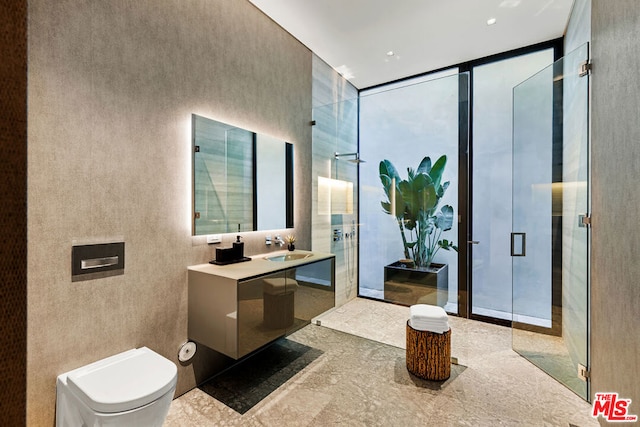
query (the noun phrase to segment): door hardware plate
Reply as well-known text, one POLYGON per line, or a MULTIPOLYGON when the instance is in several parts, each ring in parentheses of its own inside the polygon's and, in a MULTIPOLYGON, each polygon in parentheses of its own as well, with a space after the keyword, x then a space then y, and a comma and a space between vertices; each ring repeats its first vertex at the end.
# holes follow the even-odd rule
POLYGON ((578 74, 580 78, 586 75, 590 74, 590 73, 592 69, 592 65, 590 61, 587 60, 582 62, 579 66, 579 70, 578 74))
POLYGON ((581 364, 578 364, 578 377, 582 380, 586 382, 587 381, 589 381, 590 376, 590 372, 586 367, 581 364))
POLYGON ((578 226, 582 228, 587 228, 591 227, 591 218, 589 214, 579 214, 578 217, 578 226))

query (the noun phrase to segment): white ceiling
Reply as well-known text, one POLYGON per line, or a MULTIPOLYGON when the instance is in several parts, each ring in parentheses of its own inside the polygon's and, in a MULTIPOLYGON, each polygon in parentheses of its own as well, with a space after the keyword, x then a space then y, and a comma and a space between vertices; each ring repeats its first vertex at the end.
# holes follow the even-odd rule
POLYGON ((574 0, 270 0, 249 0, 331 66, 343 74, 353 84, 360 89, 521 47, 557 38, 563 35, 574 0), (493 25, 487 25, 488 18, 496 18, 497 22, 493 25), (386 55, 393 50, 394 56, 386 55))

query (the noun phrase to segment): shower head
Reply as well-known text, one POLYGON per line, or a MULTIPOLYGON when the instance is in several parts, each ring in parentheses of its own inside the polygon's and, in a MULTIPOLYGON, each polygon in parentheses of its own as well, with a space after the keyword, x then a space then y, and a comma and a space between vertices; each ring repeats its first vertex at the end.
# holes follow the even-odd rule
POLYGON ((334 153, 334 157, 337 161, 340 157, 347 156, 352 156, 355 158, 347 160, 349 161, 349 162, 357 164, 364 163, 367 161, 360 159, 359 154, 360 153, 340 153, 336 152, 334 153))

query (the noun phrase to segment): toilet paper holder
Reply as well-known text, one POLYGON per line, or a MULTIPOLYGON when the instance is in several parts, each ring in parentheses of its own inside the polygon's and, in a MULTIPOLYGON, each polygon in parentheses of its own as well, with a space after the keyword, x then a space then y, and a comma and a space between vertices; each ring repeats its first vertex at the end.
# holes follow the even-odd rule
POLYGON ((185 363, 191 360, 191 358, 195 355, 197 348, 196 343, 192 341, 185 341, 180 347, 178 353, 178 359, 181 363, 185 363))

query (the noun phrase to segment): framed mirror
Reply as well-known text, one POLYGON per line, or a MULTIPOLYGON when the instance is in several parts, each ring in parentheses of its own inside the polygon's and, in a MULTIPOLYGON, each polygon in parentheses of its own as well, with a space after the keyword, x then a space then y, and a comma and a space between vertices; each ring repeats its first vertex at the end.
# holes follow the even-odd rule
POLYGON ((293 228, 293 144, 231 125, 193 114, 192 119, 193 167, 193 235, 199 235, 293 228))

